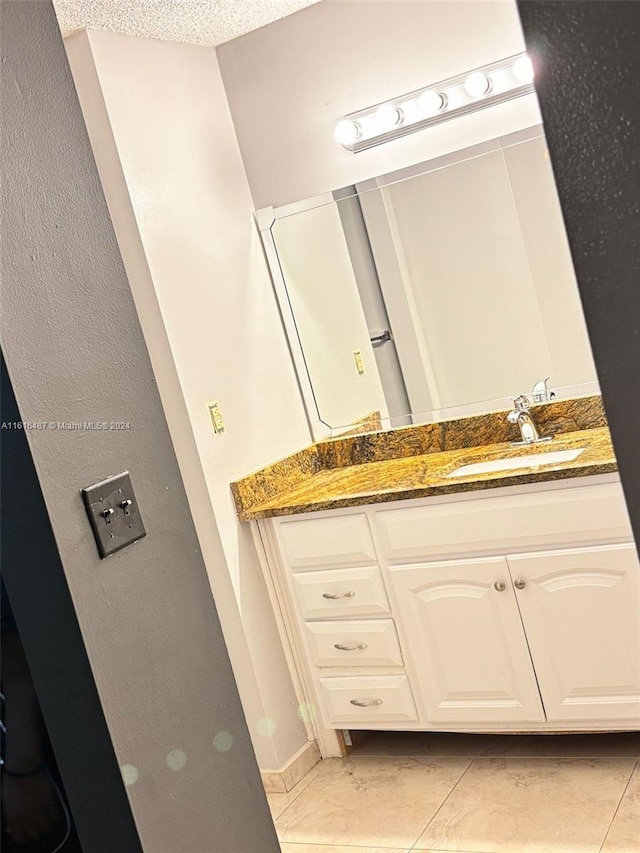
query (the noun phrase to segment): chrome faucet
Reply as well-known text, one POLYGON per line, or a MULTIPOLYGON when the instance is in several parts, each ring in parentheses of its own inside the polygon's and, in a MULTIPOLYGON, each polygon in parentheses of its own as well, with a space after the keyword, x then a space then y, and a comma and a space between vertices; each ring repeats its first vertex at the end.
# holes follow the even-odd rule
POLYGON ((514 409, 508 413, 507 419, 510 423, 519 425, 521 436, 521 441, 517 442, 512 442, 512 445, 517 446, 546 442, 550 441, 552 437, 541 437, 529 408, 529 399, 524 395, 520 395, 514 399, 514 409))

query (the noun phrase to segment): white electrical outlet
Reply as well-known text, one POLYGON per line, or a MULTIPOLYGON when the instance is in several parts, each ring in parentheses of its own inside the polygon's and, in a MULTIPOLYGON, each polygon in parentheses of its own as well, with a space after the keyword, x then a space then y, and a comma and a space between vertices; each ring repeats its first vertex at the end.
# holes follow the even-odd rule
POLYGON ((218 435, 225 433, 225 425, 218 400, 207 403, 207 406, 211 419, 214 432, 218 435))
POLYGON ((353 351, 353 355, 356 367, 357 372, 361 376, 365 374, 365 368, 363 356, 361 350, 357 349, 353 351))

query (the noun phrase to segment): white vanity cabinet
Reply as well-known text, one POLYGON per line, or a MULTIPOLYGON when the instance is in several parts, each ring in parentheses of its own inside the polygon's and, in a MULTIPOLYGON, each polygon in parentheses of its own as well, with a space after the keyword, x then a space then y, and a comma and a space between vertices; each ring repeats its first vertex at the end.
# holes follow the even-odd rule
POLYGON ((299 679, 316 716, 316 724, 326 728, 479 731, 569 731, 640 729, 640 568, 621 488, 615 474, 259 520, 270 582, 299 679))
POLYGON ((534 671, 505 557, 431 563, 393 569, 391 578, 406 639, 411 651, 416 679, 420 686, 427 718, 431 722, 543 722, 545 718, 534 671))
POLYGON ((509 566, 524 627, 530 648, 548 721, 556 722, 605 718, 614 721, 638 717, 640 690, 640 598, 638 560, 634 543, 513 555, 509 557, 509 566))

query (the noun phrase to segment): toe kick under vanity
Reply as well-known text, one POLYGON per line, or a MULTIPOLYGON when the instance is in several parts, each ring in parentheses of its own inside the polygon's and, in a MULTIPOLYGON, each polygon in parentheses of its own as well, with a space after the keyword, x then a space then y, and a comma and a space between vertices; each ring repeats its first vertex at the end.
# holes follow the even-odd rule
POLYGON ((291 665, 317 732, 342 729, 492 732, 629 730, 640 728, 640 667, 639 564, 609 436, 597 398, 538 407, 550 423, 568 425, 566 406, 570 406, 574 429, 558 432, 548 445, 516 449, 504 439, 502 413, 321 442, 232 486, 240 516, 251 521, 291 665), (489 461, 486 472, 450 476, 460 466, 489 461), (585 429, 576 413, 582 405, 592 419, 585 429), (514 468, 513 460, 527 453, 527 467, 514 468), (544 459, 551 450, 566 454, 544 459), (538 466, 530 455, 541 454, 538 466))

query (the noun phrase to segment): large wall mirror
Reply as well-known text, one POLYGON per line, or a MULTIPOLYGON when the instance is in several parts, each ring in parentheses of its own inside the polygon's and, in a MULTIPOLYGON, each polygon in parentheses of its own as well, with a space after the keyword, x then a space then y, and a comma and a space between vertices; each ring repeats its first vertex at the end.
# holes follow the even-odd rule
POLYGON ((383 428, 501 408, 548 376, 556 394, 573 396, 597 391, 596 375, 542 126, 535 126, 467 148, 274 213, 267 236, 278 268, 280 301, 288 313, 288 330, 306 389, 311 420, 338 432, 378 412, 383 428))

